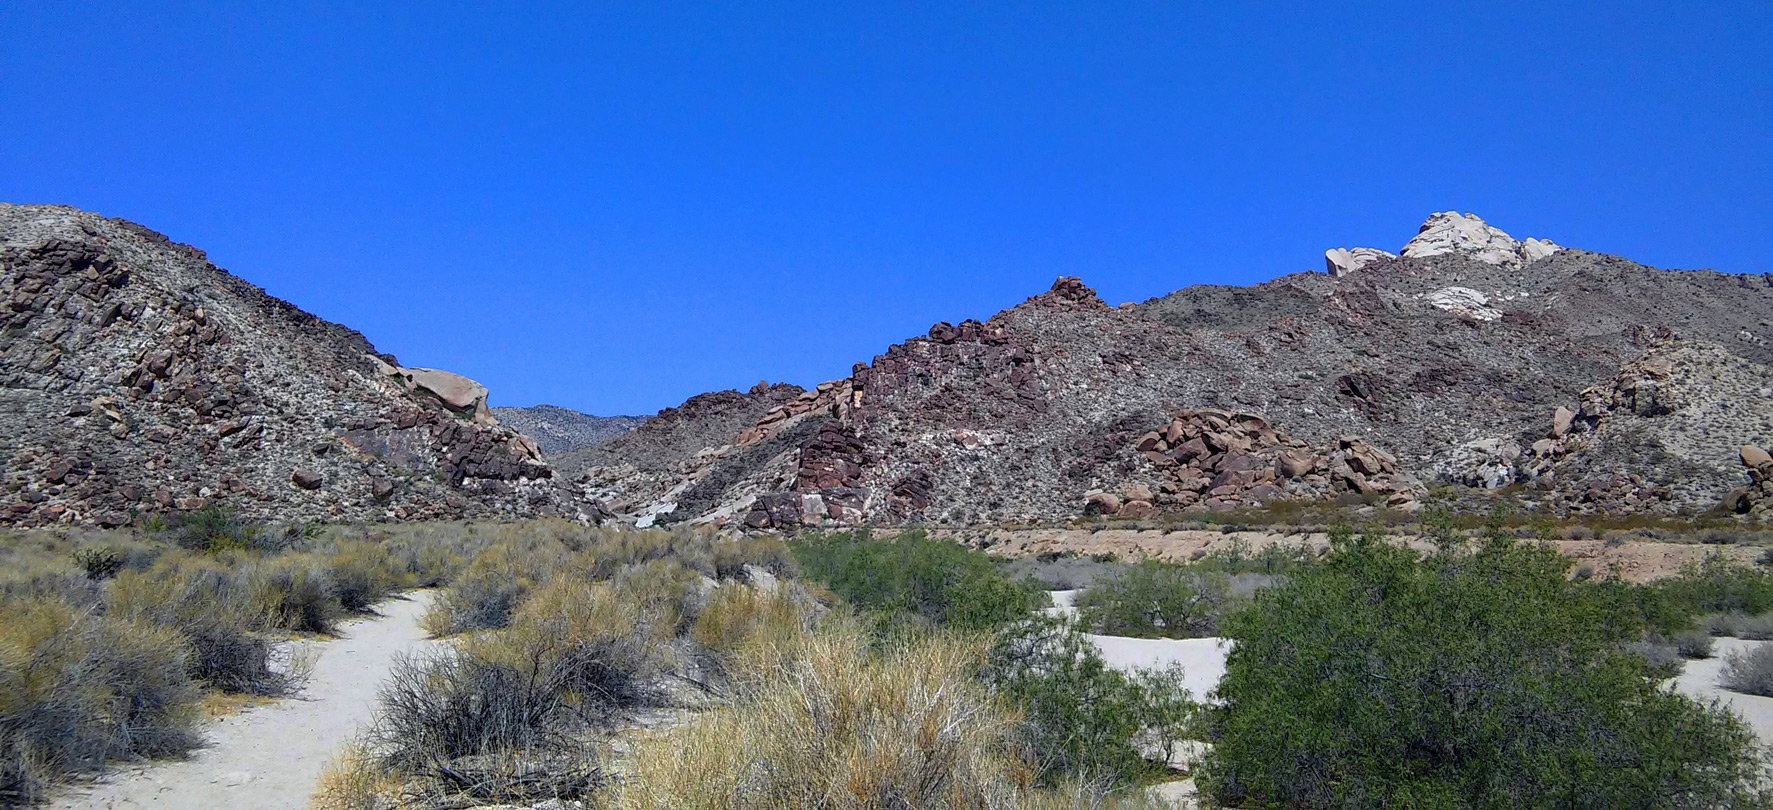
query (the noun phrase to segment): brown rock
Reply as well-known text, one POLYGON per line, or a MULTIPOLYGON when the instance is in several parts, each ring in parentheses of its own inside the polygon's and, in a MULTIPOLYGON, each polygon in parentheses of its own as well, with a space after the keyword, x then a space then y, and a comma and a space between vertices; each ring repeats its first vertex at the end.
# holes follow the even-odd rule
POLYGON ((1122 506, 1121 499, 1117 496, 1107 493, 1098 492, 1087 496, 1084 508, 1084 515, 1111 515, 1118 514, 1122 506))
POLYGON ((1739 452, 1740 458, 1745 467, 1752 469, 1758 469, 1766 465, 1773 464, 1773 454, 1759 447, 1751 445, 1742 445, 1739 452))
POLYGON ((291 471, 291 483, 297 487, 306 490, 317 490, 324 484, 324 477, 315 471, 298 467, 291 471))
POLYGON ((379 500, 385 499, 391 496, 394 490, 394 484, 391 480, 384 478, 374 478, 371 482, 371 487, 372 497, 379 500))
POLYGON ((1156 432, 1150 432, 1142 436, 1139 440, 1136 446, 1140 452, 1160 450, 1165 440, 1156 432))
POLYGON ((1575 414, 1568 407, 1560 406, 1554 411, 1551 437, 1556 438, 1562 438, 1570 432, 1575 414))
POLYGON ((1120 508, 1119 515, 1126 517, 1144 517, 1150 515, 1153 511, 1153 504, 1147 500, 1131 500, 1126 503, 1120 508))
POLYGON ((1204 440, 1198 436, 1184 442, 1172 450, 1172 456, 1179 462, 1185 464, 1195 459, 1208 455, 1208 449, 1204 440))
POLYGON ((1275 472, 1277 477, 1283 479, 1297 478, 1309 474, 1314 467, 1316 459, 1311 457, 1304 457, 1290 451, 1282 451, 1275 459, 1275 472))
POLYGON ((1147 485, 1140 483, 1132 483, 1123 487, 1122 494, 1129 503, 1135 501, 1151 501, 1154 499, 1152 491, 1147 485))

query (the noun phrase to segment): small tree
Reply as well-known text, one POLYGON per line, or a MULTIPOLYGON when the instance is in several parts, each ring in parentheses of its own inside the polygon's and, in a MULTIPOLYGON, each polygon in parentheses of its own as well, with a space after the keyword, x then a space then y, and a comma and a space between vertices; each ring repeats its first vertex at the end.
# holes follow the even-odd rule
POLYGON ((1732 807, 1759 801, 1757 782, 1764 774, 1752 732, 1726 710, 1660 688, 1644 658, 1624 651, 1624 643, 1642 637, 1644 622, 1621 619, 1617 592, 1566 578, 1569 562, 1550 551, 1493 538, 1471 554, 1439 553, 1426 558, 1369 537, 1349 541, 1345 534, 1328 561, 1257 597, 1251 607, 1227 619, 1227 634, 1236 640, 1209 724, 1216 736, 1200 780, 1218 802, 1247 807, 1732 807))

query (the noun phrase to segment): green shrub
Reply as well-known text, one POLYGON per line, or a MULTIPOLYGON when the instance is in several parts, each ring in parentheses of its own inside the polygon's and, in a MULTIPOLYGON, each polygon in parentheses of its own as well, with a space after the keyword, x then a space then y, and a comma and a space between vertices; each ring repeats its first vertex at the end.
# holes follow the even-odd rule
POLYGON ((262 551, 278 551, 288 546, 288 538, 268 528, 239 517, 235 512, 220 506, 210 506, 199 510, 169 515, 166 519, 167 532, 175 545, 185 549, 212 553, 232 549, 246 549, 262 551))
POLYGON ((921 530, 912 530, 891 539, 875 539, 868 532, 819 534, 797 540, 789 545, 805 575, 820 582, 851 604, 901 620, 909 618, 928 625, 983 628, 1026 617, 1044 597, 1036 585, 1010 581, 986 555, 950 542, 930 539, 921 530))
POLYGON ((1068 776, 1115 785, 1131 785, 1162 766, 1147 762, 1144 749, 1147 745, 1167 760, 1175 744, 1192 730, 1198 707, 1182 686, 1179 667, 1126 674, 1108 667, 1092 644, 1062 620, 1041 617, 1002 629, 987 659, 984 680, 1021 713, 1015 738, 1046 784, 1056 784, 1068 776))
POLYGON ((1193 573, 1183 566, 1147 561, 1119 572, 1080 594, 1076 601, 1079 621, 1093 633, 1148 638, 1188 638, 1214 635, 1221 615, 1229 600, 1230 579, 1220 572, 1193 573))
POLYGON ((1215 739, 1199 781, 1215 800, 1229 805, 1311 807, 1669 806, 1730 807, 1753 801, 1763 771, 1753 733, 1728 710, 1661 689, 1649 661, 1624 649, 1645 632, 1641 621, 1620 621, 1614 591, 1568 580, 1569 561, 1549 550, 1492 540, 1473 554, 1436 554, 1423 561, 1408 550, 1367 538, 1342 542, 1327 561, 1256 597, 1252 606, 1227 619, 1227 635, 1236 640, 1210 721, 1215 739))
POLYGON ((1759 615, 1773 612, 1773 572, 1762 568, 1736 564, 1721 555, 1713 553, 1697 564, 1689 563, 1678 576, 1660 581, 1659 588, 1674 602, 1693 614, 1714 613, 1737 613, 1759 615))

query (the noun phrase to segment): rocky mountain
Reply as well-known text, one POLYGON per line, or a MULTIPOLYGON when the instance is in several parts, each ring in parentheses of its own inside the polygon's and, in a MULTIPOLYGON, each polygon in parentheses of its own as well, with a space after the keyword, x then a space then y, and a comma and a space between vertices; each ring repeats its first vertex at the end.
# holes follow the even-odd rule
POLYGON ((534 442, 498 422, 486 408, 487 389, 457 374, 401 366, 356 332, 308 314, 211 264, 203 253, 135 224, 58 206, 0 205, 0 481, 0 522, 16 525, 63 523, 121 525, 140 514, 224 504, 254 518, 348 520, 450 518, 471 515, 559 515, 592 520, 597 507, 555 476, 534 442))
POLYGON ((1738 450, 1773 438, 1773 276, 1663 270, 1538 239, 1519 240, 1469 214, 1434 214, 1397 253, 1370 248, 1330 249, 1324 273, 1300 273, 1250 287, 1196 286, 1148 302, 1109 307, 1078 279, 1061 279, 1048 291, 982 322, 940 323, 816 389, 766 403, 759 392, 714 394, 721 406, 697 401, 582 458, 581 486, 629 519, 728 522, 760 527, 826 523, 979 522, 1237 508, 1282 498, 1353 499, 1415 509, 1428 486, 1517 487, 1531 504, 1564 511, 1695 511, 1716 508, 1751 481, 1738 450), (645 436, 655 423, 672 437, 669 447, 645 436))
POLYGON ((490 409, 493 416, 503 425, 511 428, 534 440, 545 458, 550 458, 579 449, 599 444, 628 432, 646 421, 645 416, 596 416, 553 405, 539 405, 531 407, 494 407, 490 409))

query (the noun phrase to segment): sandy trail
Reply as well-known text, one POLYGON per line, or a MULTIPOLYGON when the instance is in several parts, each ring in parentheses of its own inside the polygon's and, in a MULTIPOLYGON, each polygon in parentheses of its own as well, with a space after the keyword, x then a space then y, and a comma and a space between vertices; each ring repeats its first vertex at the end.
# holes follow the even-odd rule
POLYGON ((302 695, 216 719, 204 728, 205 745, 185 761, 145 763, 118 768, 98 783, 74 789, 51 805, 57 808, 306 808, 323 767, 371 715, 379 688, 398 653, 414 651, 428 645, 417 621, 434 594, 421 590, 374 606, 379 615, 342 624, 339 638, 323 642, 297 642, 314 648, 318 656, 312 679, 302 695))

